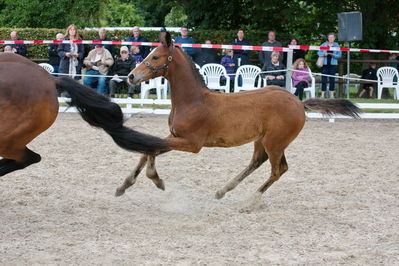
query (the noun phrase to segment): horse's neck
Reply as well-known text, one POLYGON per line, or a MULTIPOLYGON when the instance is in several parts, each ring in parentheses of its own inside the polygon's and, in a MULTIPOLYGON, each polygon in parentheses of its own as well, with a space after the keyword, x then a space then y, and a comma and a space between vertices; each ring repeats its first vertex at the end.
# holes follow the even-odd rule
POLYGON ((166 76, 170 84, 170 90, 172 103, 175 107, 181 104, 188 104, 193 102, 200 101, 203 97, 203 93, 206 89, 201 82, 198 81, 192 71, 191 62, 188 61, 183 55, 179 54, 174 63, 172 68, 170 68, 166 76))

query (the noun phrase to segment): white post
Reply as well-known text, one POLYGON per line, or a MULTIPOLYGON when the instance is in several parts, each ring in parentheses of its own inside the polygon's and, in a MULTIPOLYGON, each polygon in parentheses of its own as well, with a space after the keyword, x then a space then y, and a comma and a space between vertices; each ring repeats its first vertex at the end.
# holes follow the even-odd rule
POLYGON ((292 77, 292 71, 290 71, 291 67, 293 62, 292 63, 293 57, 293 51, 291 48, 287 53, 287 63, 286 70, 287 68, 286 77, 286 86, 285 86, 288 91, 291 91, 292 83, 291 79, 292 77))

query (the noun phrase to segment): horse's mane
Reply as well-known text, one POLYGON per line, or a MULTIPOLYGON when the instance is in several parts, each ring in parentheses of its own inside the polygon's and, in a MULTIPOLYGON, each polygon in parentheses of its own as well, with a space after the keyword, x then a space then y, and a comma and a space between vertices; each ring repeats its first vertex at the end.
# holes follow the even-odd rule
POLYGON ((206 87, 206 85, 202 75, 200 74, 193 61, 179 46, 175 46, 175 48, 177 48, 181 50, 184 57, 189 63, 191 69, 190 69, 193 74, 196 81, 200 83, 203 87, 206 87))

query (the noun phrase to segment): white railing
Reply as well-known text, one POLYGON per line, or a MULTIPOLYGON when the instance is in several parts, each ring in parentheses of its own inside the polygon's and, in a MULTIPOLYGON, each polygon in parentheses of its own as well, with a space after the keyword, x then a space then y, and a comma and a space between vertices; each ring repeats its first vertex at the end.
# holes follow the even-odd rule
MULTIPOLYGON (((121 107, 124 114, 129 115, 140 113, 151 114, 169 114, 170 110, 171 100, 145 99, 121 98, 113 98, 112 101, 120 105, 126 105, 121 107), (170 108, 133 107, 133 105, 162 105, 170 108)), ((391 103, 357 103, 358 107, 362 109, 399 109, 399 104, 391 103)), ((362 113, 360 118, 371 119, 399 119, 399 113, 362 113)), ((64 106, 60 106, 59 112, 77 112, 76 108, 64 106)), ((307 112, 307 117, 312 118, 323 118, 323 115, 319 113, 307 112)), ((66 103, 69 99, 64 97, 59 97, 58 99, 60 103, 66 103)), ((338 115, 331 118, 350 118, 345 116, 338 115)))

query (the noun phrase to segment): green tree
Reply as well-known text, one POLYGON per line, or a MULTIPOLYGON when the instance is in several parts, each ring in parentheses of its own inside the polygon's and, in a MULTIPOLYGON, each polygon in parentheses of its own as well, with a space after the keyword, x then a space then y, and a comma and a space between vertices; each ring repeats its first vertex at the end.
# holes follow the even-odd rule
POLYGON ((145 21, 143 16, 139 15, 137 9, 134 4, 125 2, 118 0, 109 0, 108 4, 103 6, 103 10, 101 12, 101 17, 100 22, 101 26, 116 27, 124 27, 141 26, 145 26, 145 21))
POLYGON ((88 27, 97 26, 99 23, 101 5, 105 5, 108 1, 86 0, 75 1, 65 0, 44 1, 36 0, 2 0, 0 3, 0 24, 5 27, 19 27, 23 28, 27 27, 36 28, 64 28, 70 24, 74 23, 79 27, 88 27))
POLYGON ((176 6, 171 9, 170 13, 166 15, 164 25, 170 27, 180 27, 187 24, 188 20, 188 16, 186 14, 183 6, 176 6))

